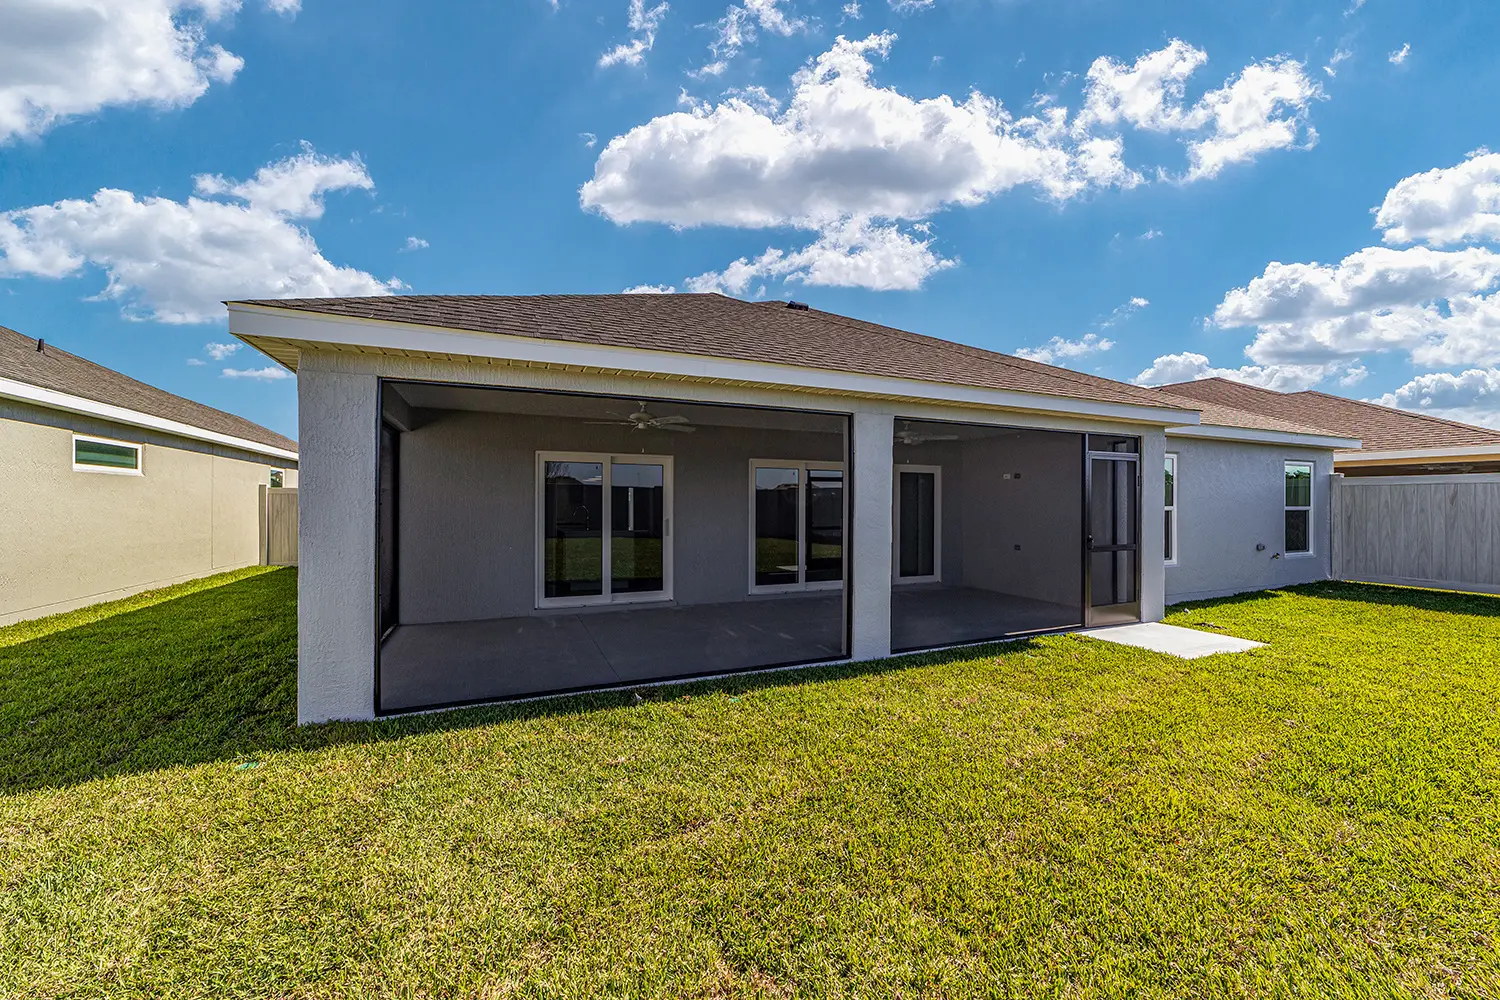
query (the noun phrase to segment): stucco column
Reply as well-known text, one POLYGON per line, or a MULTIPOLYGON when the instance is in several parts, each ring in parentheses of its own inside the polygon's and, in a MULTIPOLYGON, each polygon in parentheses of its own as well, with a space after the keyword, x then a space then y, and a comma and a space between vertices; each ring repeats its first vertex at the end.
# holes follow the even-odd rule
POLYGON ((852 609, 852 657, 857 660, 874 659, 891 655, 890 623, 892 564, 893 444, 894 423, 892 414, 860 412, 853 416, 852 609))
POLYGON ((316 359, 305 356, 299 371, 299 450, 298 722, 304 723, 374 718, 376 483, 378 452, 377 380, 375 376, 318 370, 316 359))
POLYGON ((1143 622, 1159 621, 1164 615, 1165 569, 1164 557, 1165 531, 1164 523, 1165 477, 1164 459, 1167 448, 1164 430, 1154 429, 1142 433, 1141 470, 1141 517, 1140 548, 1141 570, 1140 615, 1143 622))

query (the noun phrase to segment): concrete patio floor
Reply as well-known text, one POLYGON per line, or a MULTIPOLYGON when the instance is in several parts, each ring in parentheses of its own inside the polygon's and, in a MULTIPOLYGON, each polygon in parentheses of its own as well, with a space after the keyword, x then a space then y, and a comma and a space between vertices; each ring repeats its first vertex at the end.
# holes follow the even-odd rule
MULTIPOLYGON (((828 591, 705 605, 642 605, 547 613, 499 619, 397 626, 381 645, 379 678, 381 711, 394 712, 473 701, 491 700, 837 659, 844 656, 842 593, 828 591)), ((987 591, 926 585, 895 588, 892 612, 892 643, 895 650, 934 648, 1077 624, 1078 609, 987 591)))

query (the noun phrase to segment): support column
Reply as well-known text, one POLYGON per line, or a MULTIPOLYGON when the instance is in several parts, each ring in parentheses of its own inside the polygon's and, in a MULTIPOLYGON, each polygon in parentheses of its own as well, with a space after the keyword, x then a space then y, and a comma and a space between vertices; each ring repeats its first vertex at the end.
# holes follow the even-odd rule
POLYGON ((1140 496, 1141 516, 1139 557, 1141 561, 1140 584, 1140 617, 1142 622, 1160 621, 1164 614, 1165 574, 1164 552, 1165 538, 1164 516, 1165 490, 1164 457, 1168 447, 1164 431, 1157 429, 1142 432, 1141 469, 1142 482, 1140 496))
POLYGON ((852 545, 852 658, 857 660, 876 659, 891 655, 891 630, 893 447, 894 420, 892 414, 859 412, 853 416, 852 545))
POLYGON ((376 487, 378 455, 378 402, 375 376, 325 371, 304 363, 299 372, 299 449, 298 720, 300 724, 337 720, 374 718, 376 487))

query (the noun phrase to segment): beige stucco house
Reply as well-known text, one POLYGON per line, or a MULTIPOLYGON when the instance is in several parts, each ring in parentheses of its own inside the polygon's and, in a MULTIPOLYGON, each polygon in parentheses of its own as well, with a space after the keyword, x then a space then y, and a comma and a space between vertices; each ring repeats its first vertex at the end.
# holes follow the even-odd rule
POLYGON ((297 443, 249 421, 160 390, 15 331, 0 326, 0 538, 0 625, 58 612, 261 561, 260 487, 297 485, 297 443))

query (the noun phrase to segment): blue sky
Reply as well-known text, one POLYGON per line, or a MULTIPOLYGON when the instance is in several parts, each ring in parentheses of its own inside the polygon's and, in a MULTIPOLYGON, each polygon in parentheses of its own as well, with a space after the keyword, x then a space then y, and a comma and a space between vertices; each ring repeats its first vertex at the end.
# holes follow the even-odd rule
POLYGON ((0 13, 0 191, 0 322, 134 376, 296 435, 295 384, 246 347, 229 354, 220 298, 298 294, 615 292, 645 286, 784 298, 1124 380, 1161 381, 1220 373, 1279 388, 1312 387, 1500 425, 1500 152, 1500 59, 1500 16, 1488 0, 1430 6, 1404 0, 1322 3, 1128 3, 1021 0, 659 2, 532 0, 490 5, 275 0, 21 0, 0 13))

